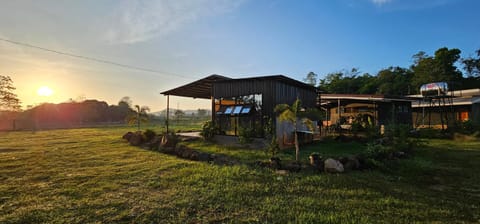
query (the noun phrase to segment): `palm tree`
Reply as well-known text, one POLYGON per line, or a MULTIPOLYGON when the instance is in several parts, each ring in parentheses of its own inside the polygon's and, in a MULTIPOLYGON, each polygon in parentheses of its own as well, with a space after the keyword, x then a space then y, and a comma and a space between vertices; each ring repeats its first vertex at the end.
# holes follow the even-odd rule
POLYGON ((140 124, 143 123, 147 123, 149 119, 148 118, 148 113, 150 110, 150 108, 146 106, 144 106, 140 107, 139 105, 135 105, 135 113, 128 117, 128 123, 131 124, 136 124, 137 126, 138 131, 140 131, 140 124))
MULTIPOLYGON (((302 111, 301 100, 297 98, 295 102, 291 105, 285 104, 280 104, 275 107, 275 112, 279 113, 279 117, 278 117, 280 121, 285 121, 289 122, 293 124, 294 140, 295 147, 296 151, 296 160, 298 163, 299 159, 299 146, 297 130, 297 123, 300 111, 301 112, 302 111)), ((300 121, 308 126, 311 126, 311 121, 306 118, 302 118, 300 121)))

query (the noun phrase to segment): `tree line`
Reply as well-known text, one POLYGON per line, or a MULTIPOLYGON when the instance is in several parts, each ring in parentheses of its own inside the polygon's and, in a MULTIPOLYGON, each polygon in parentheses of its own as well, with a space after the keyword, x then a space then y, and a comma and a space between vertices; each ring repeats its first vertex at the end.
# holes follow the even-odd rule
POLYGON ((322 91, 328 93, 359 94, 378 94, 398 96, 413 94, 418 94, 421 85, 434 82, 447 82, 452 90, 476 88, 480 88, 480 48, 473 57, 461 58, 461 51, 455 48, 451 49, 444 47, 439 49, 431 56, 422 51, 419 52, 413 56, 413 64, 407 68, 393 66, 380 70, 375 76, 368 73, 362 73, 356 68, 348 70, 344 70, 328 74, 322 79, 318 79, 318 75, 313 72, 308 73, 304 80, 307 83, 316 86, 322 91), (457 67, 461 66, 462 70, 457 67))

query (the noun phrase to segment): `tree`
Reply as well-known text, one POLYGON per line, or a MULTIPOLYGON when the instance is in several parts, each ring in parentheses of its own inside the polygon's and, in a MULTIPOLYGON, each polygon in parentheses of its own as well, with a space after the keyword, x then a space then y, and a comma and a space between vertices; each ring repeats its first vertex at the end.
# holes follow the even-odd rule
POLYGON ((479 77, 480 75, 480 49, 476 50, 477 58, 470 57, 462 60, 463 65, 464 63, 464 68, 467 73, 469 77, 479 77))
POLYGON ((205 109, 198 109, 197 112, 198 117, 205 117, 207 114, 207 110, 205 109))
MULTIPOLYGON (((299 159, 299 146, 297 128, 297 121, 299 118, 299 112, 300 114, 302 108, 301 101, 297 98, 295 102, 291 105, 285 104, 280 104, 275 107, 275 112, 279 114, 279 119, 280 121, 284 121, 292 123, 293 127, 294 137, 294 141, 296 153, 296 160, 298 163, 299 159)), ((301 122, 308 125, 309 126, 311 126, 311 121, 310 121, 304 117, 301 121, 301 122)))
POLYGON ((129 124, 135 124, 137 125, 137 129, 139 132, 140 128, 140 124, 142 123, 145 123, 149 121, 148 112, 150 111, 149 107, 145 106, 140 107, 139 105, 135 105, 135 113, 130 115, 127 119, 129 124))
POLYGON ((407 69, 399 67, 389 67, 391 68, 384 69, 378 72, 376 81, 378 84, 377 90, 376 92, 380 94, 389 95, 393 95, 398 96, 410 94, 411 87, 410 86, 410 82, 412 75, 411 71, 407 69))
POLYGON ((177 122, 178 123, 181 118, 185 115, 185 112, 181 110, 177 109, 179 110, 176 110, 174 114, 176 118, 177 122))
POLYGON ((306 78, 303 79, 304 82, 310 85, 315 86, 317 85, 317 81, 318 75, 313 72, 309 72, 306 77, 306 78))
POLYGON ((12 79, 8 76, 6 76, 0 75, 0 110, 17 111, 19 111, 21 107, 20 105, 20 101, 17 96, 13 91, 16 89, 13 85, 13 83, 12 79))
POLYGON ((417 90, 424 84, 434 82, 446 82, 451 84, 454 88, 460 85, 463 77, 461 72, 457 68, 455 64, 460 58, 461 51, 458 49, 449 49, 445 47, 437 50, 434 56, 427 56, 424 52, 420 52, 413 56, 415 64, 412 67, 413 73, 412 82, 412 86, 417 90))

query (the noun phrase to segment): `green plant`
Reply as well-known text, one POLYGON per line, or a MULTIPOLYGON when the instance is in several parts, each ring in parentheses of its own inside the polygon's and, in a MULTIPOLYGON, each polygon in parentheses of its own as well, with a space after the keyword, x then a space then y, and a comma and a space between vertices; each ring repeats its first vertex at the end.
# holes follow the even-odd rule
POLYGON ((379 161, 386 159, 390 156, 389 155, 395 151, 392 146, 386 146, 381 144, 369 143, 371 144, 367 144, 367 147, 365 151, 365 155, 368 159, 369 158, 379 161))
POLYGON ((213 121, 208 121, 204 123, 202 127, 202 132, 201 130, 200 134, 206 141, 212 141, 216 133, 217 134, 218 134, 220 129, 217 127, 213 121))
POLYGON ((265 152, 267 153, 265 154, 272 156, 270 157, 275 157, 278 152, 280 151, 280 147, 277 140, 276 135, 272 136, 272 137, 270 142, 266 148, 265 152))
POLYGON ((156 132, 150 129, 146 129, 144 133, 143 134, 145 138, 146 141, 149 142, 157 135, 156 132))
POLYGON ((254 129, 250 127, 240 127, 239 130, 239 134, 238 139, 241 144, 245 144, 249 143, 253 141, 253 137, 255 137, 255 129, 254 129))

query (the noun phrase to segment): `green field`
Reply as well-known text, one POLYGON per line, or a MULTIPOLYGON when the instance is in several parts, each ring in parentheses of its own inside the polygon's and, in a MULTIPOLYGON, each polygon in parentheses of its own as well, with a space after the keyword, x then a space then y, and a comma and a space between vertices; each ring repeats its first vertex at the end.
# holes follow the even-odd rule
MULTIPOLYGON (((431 140, 428 145, 416 150, 415 156, 406 160, 389 161, 387 165, 377 170, 357 171, 341 174, 319 174, 308 172, 279 175, 268 169, 245 166, 219 166, 206 163, 183 160, 169 155, 130 146, 120 138, 128 128, 100 128, 96 129, 83 129, 0 133, 0 223, 92 223, 96 222, 113 223, 273 223, 411 223, 415 222, 454 223, 480 223, 480 142, 455 142, 447 140, 431 140)), ((306 148, 307 152, 316 151, 325 155, 351 153, 361 149, 361 145, 346 145, 335 143, 322 143, 306 148)), ((228 152, 244 161, 257 157, 266 158, 263 152, 244 149, 227 149, 201 143, 191 143, 199 147, 217 152, 228 152)))

